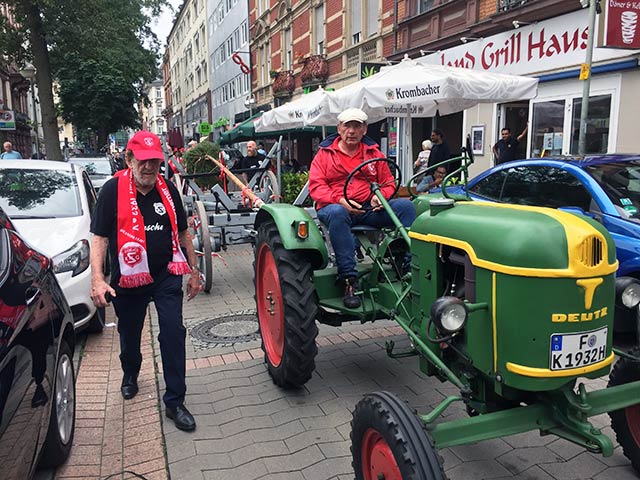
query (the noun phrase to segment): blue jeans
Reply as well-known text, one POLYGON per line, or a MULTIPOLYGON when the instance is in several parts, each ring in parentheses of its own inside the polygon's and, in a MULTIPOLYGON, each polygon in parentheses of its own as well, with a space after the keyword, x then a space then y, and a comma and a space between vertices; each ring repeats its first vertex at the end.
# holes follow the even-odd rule
MULTIPOLYGON (((368 211, 360 215, 350 215, 346 208, 339 204, 331 204, 322 208, 317 212, 319 220, 328 227, 330 238, 335 254, 339 278, 357 276, 356 264, 354 251, 355 247, 354 237, 351 232, 351 226, 366 225, 378 228, 394 226, 388 213, 384 210, 376 211, 368 211)), ((406 199, 394 199, 389 202, 393 211, 405 227, 409 227, 416 218, 416 212, 413 203, 406 199)))
POLYGON ((168 274, 158 280, 152 289, 142 294, 127 295, 123 294, 116 296, 113 300, 114 309, 118 318, 118 330, 120 338, 120 360, 124 374, 138 375, 143 360, 140 348, 141 336, 149 302, 153 300, 158 314, 159 332, 158 336, 160 347, 166 391, 163 397, 164 402, 169 408, 184 404, 186 389, 185 375, 186 371, 186 330, 183 324, 182 311, 183 292, 182 287, 182 276, 168 274))

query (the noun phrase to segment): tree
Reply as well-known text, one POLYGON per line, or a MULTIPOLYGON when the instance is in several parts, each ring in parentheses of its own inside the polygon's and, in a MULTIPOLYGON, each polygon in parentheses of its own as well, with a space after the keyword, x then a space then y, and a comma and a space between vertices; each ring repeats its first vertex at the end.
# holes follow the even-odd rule
POLYGON ((8 57, 20 64, 30 59, 38 70, 36 74, 47 154, 48 158, 62 160, 58 141, 57 112, 53 100, 52 85, 54 78, 59 86, 60 107, 63 118, 84 129, 90 128, 98 133, 100 145, 107 143, 107 134, 124 127, 136 127, 137 121, 134 104, 145 99, 142 89, 145 82, 152 81, 157 73, 158 42, 150 27, 150 16, 158 15, 166 0, 122 0, 115 2, 108 0, 4 0, 15 12, 17 25, 12 27, 5 21, 0 26, 0 47, 5 47, 8 57), (28 43, 19 42, 19 38, 27 39, 28 43))

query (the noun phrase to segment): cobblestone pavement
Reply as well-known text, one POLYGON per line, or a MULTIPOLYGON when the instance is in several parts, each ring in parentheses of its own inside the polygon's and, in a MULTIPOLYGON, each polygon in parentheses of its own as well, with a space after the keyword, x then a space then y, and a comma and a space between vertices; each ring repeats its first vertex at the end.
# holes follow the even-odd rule
MULTIPOLYGON (((162 418, 170 478, 174 480, 249 480, 253 479, 294 480, 352 479, 349 433, 351 412, 364 393, 383 389, 397 394, 424 414, 445 396, 459 393, 448 384, 420 375, 416 358, 390 359, 384 351, 384 343, 391 338, 401 347, 408 344, 395 323, 383 321, 365 325, 348 325, 338 328, 321 325, 316 370, 312 378, 302 390, 286 392, 272 384, 263 362, 259 339, 215 345, 188 337, 188 385, 187 406, 196 416, 198 427, 194 434, 177 431, 172 422, 162 418)), ((525 479, 568 479, 621 480, 637 478, 618 446, 613 456, 608 458, 590 454, 564 440, 531 432, 504 438, 441 450, 447 476, 454 480, 506 478, 525 479)), ((214 285, 210 295, 202 294, 184 307, 185 322, 190 332, 196 331, 205 319, 212 319, 240 312, 255 312, 252 265, 253 255, 250 246, 239 246, 222 253, 222 259, 214 259, 214 285)), ((466 416, 462 408, 448 409, 447 419, 466 416)), ((594 418, 594 423, 603 427, 609 424, 608 415, 594 418)), ((605 386, 603 379, 590 383, 589 388, 605 386)), ((152 308, 152 329, 157 332, 155 313, 152 308)), ((162 375, 158 375, 159 391, 163 391, 162 375)), ((156 365, 161 369, 159 354, 156 348, 156 365)), ((614 435, 608 425, 605 432, 614 435)))

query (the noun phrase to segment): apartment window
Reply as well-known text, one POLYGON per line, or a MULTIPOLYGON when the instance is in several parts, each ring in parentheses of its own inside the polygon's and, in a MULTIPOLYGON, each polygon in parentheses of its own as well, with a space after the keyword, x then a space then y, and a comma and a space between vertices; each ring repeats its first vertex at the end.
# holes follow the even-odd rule
POLYGON ((196 52, 199 52, 200 50, 200 41, 199 34, 196 33, 195 37, 194 35, 194 43, 196 52))
POLYGON ((233 6, 232 0, 226 0, 226 7, 227 11, 230 11, 233 6))
POLYGON ((418 14, 426 12, 432 9, 433 8, 434 0, 419 0, 417 3, 418 10, 417 13, 418 14))
POLYGON ((248 24, 245 20, 241 26, 240 28, 241 34, 241 44, 243 45, 247 43, 248 41, 248 24))
POLYGON ((521 6, 529 2, 529 0, 497 0, 497 3, 498 11, 507 11, 521 6))
POLYGON ((162 114, 162 108, 161 106, 157 106, 156 109, 156 116, 161 116, 162 114))
POLYGON ((362 0, 351 0, 351 43, 354 45, 361 41, 362 31, 362 0))
POLYGON ((316 47, 316 54, 323 54, 324 52, 325 31, 324 30, 324 5, 322 4, 315 8, 314 17, 315 22, 314 25, 314 31, 316 47))
POLYGON ((379 0, 367 0, 366 23, 367 30, 366 31, 367 37, 371 37, 378 34, 378 18, 379 0))
POLYGON ((290 28, 284 31, 284 36, 285 58, 285 70, 289 70, 293 68, 293 63, 292 59, 293 55, 292 48, 292 33, 290 28))
POLYGON ((267 85, 267 80, 268 70, 266 67, 265 46, 261 46, 259 49, 259 54, 258 56, 261 67, 261 73, 260 82, 261 86, 263 86, 267 85))

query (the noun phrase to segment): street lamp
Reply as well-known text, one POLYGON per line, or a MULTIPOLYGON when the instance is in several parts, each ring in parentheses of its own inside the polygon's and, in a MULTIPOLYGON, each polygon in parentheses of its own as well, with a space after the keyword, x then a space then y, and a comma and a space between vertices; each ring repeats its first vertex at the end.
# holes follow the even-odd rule
POLYGON ((20 73, 25 79, 29 80, 31 92, 33 113, 33 117, 32 126, 35 132, 36 158, 40 157, 39 140, 38 126, 35 93, 35 83, 36 69, 31 63, 27 63, 20 71, 20 73))
POLYGON ((244 103, 245 107, 249 109, 250 115, 251 118, 253 115, 253 107, 256 103, 256 98, 252 95, 248 95, 245 99, 244 103))

